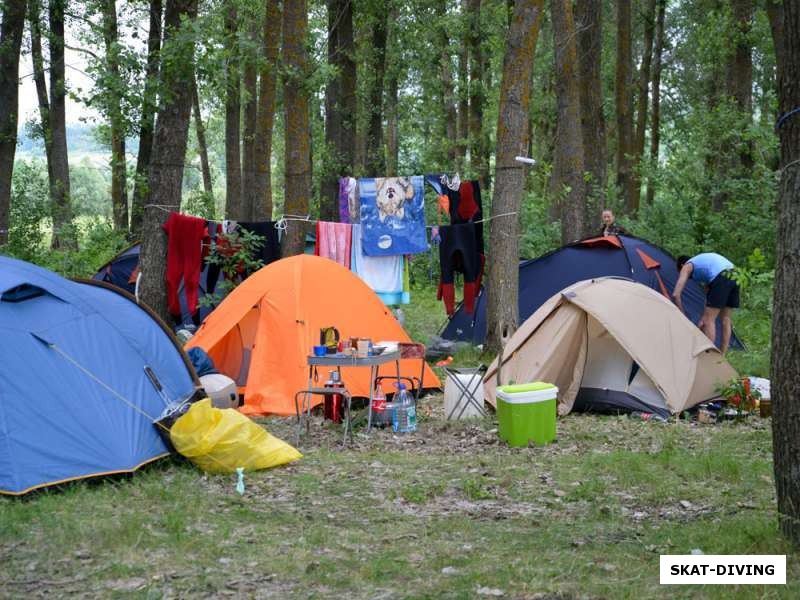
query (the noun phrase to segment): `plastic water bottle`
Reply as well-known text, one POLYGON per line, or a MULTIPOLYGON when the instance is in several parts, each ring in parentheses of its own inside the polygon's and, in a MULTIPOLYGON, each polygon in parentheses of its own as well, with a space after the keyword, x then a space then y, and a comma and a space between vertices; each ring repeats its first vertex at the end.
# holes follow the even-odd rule
POLYGON ((415 400, 407 390, 404 390, 403 393, 407 401, 407 432, 414 432, 417 430, 416 419, 416 407, 415 400))
POLYGON ((373 413, 373 424, 380 427, 384 427, 389 424, 390 420, 387 413, 387 406, 386 397, 380 384, 378 384, 374 392, 372 409, 373 413))
POLYGON ((405 433, 416 431, 416 410, 413 400, 409 395, 404 384, 398 384, 398 391, 394 402, 395 406, 392 416, 392 424, 394 432, 405 433))

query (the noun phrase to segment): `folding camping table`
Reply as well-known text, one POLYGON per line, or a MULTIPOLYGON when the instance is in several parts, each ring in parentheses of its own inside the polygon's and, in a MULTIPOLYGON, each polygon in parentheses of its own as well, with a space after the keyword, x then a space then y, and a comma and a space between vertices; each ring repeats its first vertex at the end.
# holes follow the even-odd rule
POLYGON ((300 391, 295 395, 295 402, 298 424, 298 440, 302 426, 305 417, 307 429, 311 410, 311 396, 315 394, 326 395, 334 393, 342 394, 346 400, 344 444, 347 442, 348 432, 352 441, 352 429, 350 405, 351 394, 346 388, 313 387, 313 375, 315 367, 335 367, 341 376, 341 367, 370 367, 370 382, 368 404, 368 423, 367 432, 371 431, 372 419, 372 406, 375 389, 375 382, 381 365, 391 362, 395 362, 397 379, 400 380, 400 364, 401 354, 399 350, 392 352, 385 352, 379 355, 360 357, 340 353, 322 356, 307 356, 307 364, 309 368, 308 388, 300 391), (302 395, 302 404, 298 401, 302 395))

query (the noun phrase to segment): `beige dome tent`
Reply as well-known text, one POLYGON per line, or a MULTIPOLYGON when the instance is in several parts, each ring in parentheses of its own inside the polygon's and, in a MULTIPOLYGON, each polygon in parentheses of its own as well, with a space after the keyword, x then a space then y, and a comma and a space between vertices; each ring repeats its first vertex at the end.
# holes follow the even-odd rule
MULTIPOLYGON (((717 396, 716 386, 738 375, 719 351, 699 329, 683 316, 674 304, 658 292, 632 281, 613 277, 579 282, 550 298, 514 333, 502 352, 501 384, 546 381, 559 387, 559 414, 564 415, 573 410, 625 411, 638 410, 665 415, 676 413, 717 396)), ((490 366, 484 379, 487 400, 494 405, 499 356, 490 366)))

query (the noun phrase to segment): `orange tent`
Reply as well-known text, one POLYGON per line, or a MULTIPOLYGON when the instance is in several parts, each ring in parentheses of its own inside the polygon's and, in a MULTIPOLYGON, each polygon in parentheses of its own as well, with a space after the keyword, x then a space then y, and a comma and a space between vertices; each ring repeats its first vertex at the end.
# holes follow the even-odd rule
MULTIPOLYGON (((256 415, 267 414, 290 415, 295 413, 294 394, 308 385, 306 358, 319 342, 320 328, 335 326, 343 337, 367 337, 375 341, 411 341, 407 334, 375 293, 356 275, 330 259, 305 255, 299 255, 274 262, 255 273, 234 290, 207 318, 186 347, 201 347, 211 356, 219 370, 235 380, 244 394, 243 412, 256 415)), ((369 396, 369 367, 342 369, 343 381, 353 396, 369 396)), ((401 375, 419 377, 420 359, 400 361, 401 375)), ((440 387, 440 381, 426 364, 424 378, 425 387, 440 387)), ((394 362, 381 368, 387 375, 394 372, 394 362)), ((321 403, 321 398, 315 395, 314 402, 321 403)), ((320 378, 327 379, 327 373, 320 373, 320 378)))

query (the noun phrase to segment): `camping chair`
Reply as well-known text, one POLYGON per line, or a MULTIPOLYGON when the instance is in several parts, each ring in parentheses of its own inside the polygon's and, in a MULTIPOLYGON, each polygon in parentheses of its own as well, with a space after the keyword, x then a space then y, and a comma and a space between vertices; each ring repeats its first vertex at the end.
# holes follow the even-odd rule
POLYGON ((421 363, 420 377, 392 375, 377 376, 375 380, 375 387, 385 379, 392 379, 399 383, 402 381, 408 382, 414 390, 414 398, 415 402, 419 399, 423 386, 423 382, 425 367, 425 353, 426 349, 424 344, 418 343, 401 342, 397 344, 401 359, 419 359, 421 363))
POLYGON ((447 420, 452 419, 458 409, 458 414, 456 418, 460 419, 467 407, 471 405, 478 411, 480 415, 485 416, 486 412, 483 405, 483 399, 479 399, 475 397, 474 393, 480 389, 480 384, 488 368, 484 363, 475 368, 458 368, 445 366, 444 368, 447 378, 451 380, 456 387, 459 393, 458 397, 449 414, 445 415, 447 420), (459 376, 463 376, 468 374, 469 378, 465 385, 459 376))

